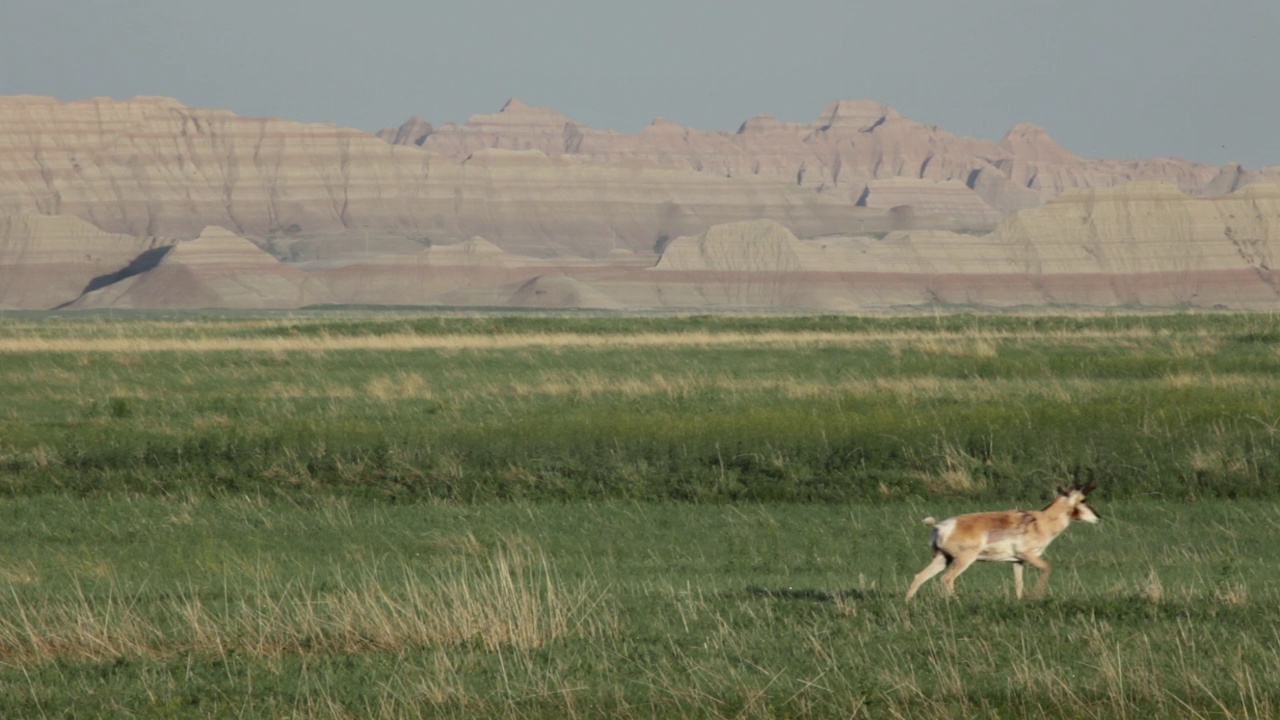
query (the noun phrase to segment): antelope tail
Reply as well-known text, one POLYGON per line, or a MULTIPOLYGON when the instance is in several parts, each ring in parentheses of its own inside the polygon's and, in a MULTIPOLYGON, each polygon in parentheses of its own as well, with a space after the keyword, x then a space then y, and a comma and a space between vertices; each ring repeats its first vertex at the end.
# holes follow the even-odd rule
POLYGON ((937 522, 935 518, 931 516, 927 516, 923 521, 926 526, 931 528, 936 526, 937 522))

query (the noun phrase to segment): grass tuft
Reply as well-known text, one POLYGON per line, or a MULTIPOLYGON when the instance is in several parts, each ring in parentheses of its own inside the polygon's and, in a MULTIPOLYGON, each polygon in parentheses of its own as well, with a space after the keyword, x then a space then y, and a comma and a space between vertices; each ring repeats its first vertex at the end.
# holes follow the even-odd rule
POLYGON ((59 660, 165 659, 181 655, 275 657, 305 654, 339 655, 473 645, 491 651, 507 648, 526 652, 570 638, 599 637, 606 632, 611 618, 599 591, 583 584, 564 589, 545 556, 522 547, 507 547, 482 562, 457 562, 424 574, 402 567, 392 571, 357 567, 354 577, 340 577, 329 587, 299 581, 271 588, 264 568, 249 569, 251 582, 229 587, 217 595, 189 590, 155 597, 144 587, 132 590, 115 584, 89 594, 79 583, 55 600, 30 601, 16 594, 0 616, 0 656, 24 662, 59 660))

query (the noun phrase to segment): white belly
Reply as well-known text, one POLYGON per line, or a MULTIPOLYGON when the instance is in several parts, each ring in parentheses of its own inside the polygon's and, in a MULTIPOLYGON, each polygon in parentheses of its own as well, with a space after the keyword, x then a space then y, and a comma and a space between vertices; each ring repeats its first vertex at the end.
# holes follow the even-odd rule
POLYGON ((1014 540, 1010 539, 988 544, 982 548, 977 559, 988 561, 995 561, 1014 562, 1019 560, 1017 545, 1014 540))

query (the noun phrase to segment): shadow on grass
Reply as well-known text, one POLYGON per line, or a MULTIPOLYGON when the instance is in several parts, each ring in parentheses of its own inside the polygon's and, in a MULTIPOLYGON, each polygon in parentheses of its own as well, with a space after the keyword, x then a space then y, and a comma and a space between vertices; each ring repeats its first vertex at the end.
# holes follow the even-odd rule
MULTIPOLYGON (((1011 597, 962 596, 951 599, 940 597, 918 598, 910 607, 926 607, 951 606, 972 617, 980 617, 988 621, 1027 621, 1040 622, 1051 619, 1105 620, 1111 622, 1188 620, 1202 622, 1280 624, 1280 607, 1271 603, 1253 602, 1233 603, 1208 595, 1192 598, 1173 598, 1155 599, 1139 594, 1088 595, 1016 600, 1011 597)), ((853 589, 832 591, 810 588, 747 586, 744 590, 721 592, 723 598, 740 597, 814 603, 856 602, 900 604, 902 600, 900 593, 876 589, 853 589)))
POLYGON ((919 598, 908 607, 935 608, 950 605, 966 616, 988 621, 1039 622, 1062 620, 1104 621, 1113 623, 1185 621, 1247 626, 1251 624, 1275 625, 1280 622, 1280 607, 1264 602, 1231 602, 1209 595, 1191 598, 1173 598, 1155 599, 1139 594, 1085 595, 1016 600, 1010 597, 963 597, 948 599, 940 596, 919 598))

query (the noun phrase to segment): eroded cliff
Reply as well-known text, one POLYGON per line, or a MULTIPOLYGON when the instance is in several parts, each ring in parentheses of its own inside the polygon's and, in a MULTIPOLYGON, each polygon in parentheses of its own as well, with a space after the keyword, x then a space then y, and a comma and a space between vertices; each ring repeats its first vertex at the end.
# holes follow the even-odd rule
POLYGON ((651 252, 660 237, 700 231, 713 224, 749 217, 775 218, 803 236, 883 225, 883 214, 816 195, 808 190, 757 178, 733 179, 639 162, 609 164, 549 157, 540 152, 475 149, 455 158, 389 144, 369 134, 337 126, 245 117, 224 111, 190 108, 168 98, 96 99, 64 103, 47 97, 0 97, 0 214, 29 213, 75 215, 107 231, 142 236, 192 237, 213 224, 247 237, 297 243, 322 236, 374 234, 448 245, 478 234, 511 251, 539 255, 599 255, 617 248, 651 252))

